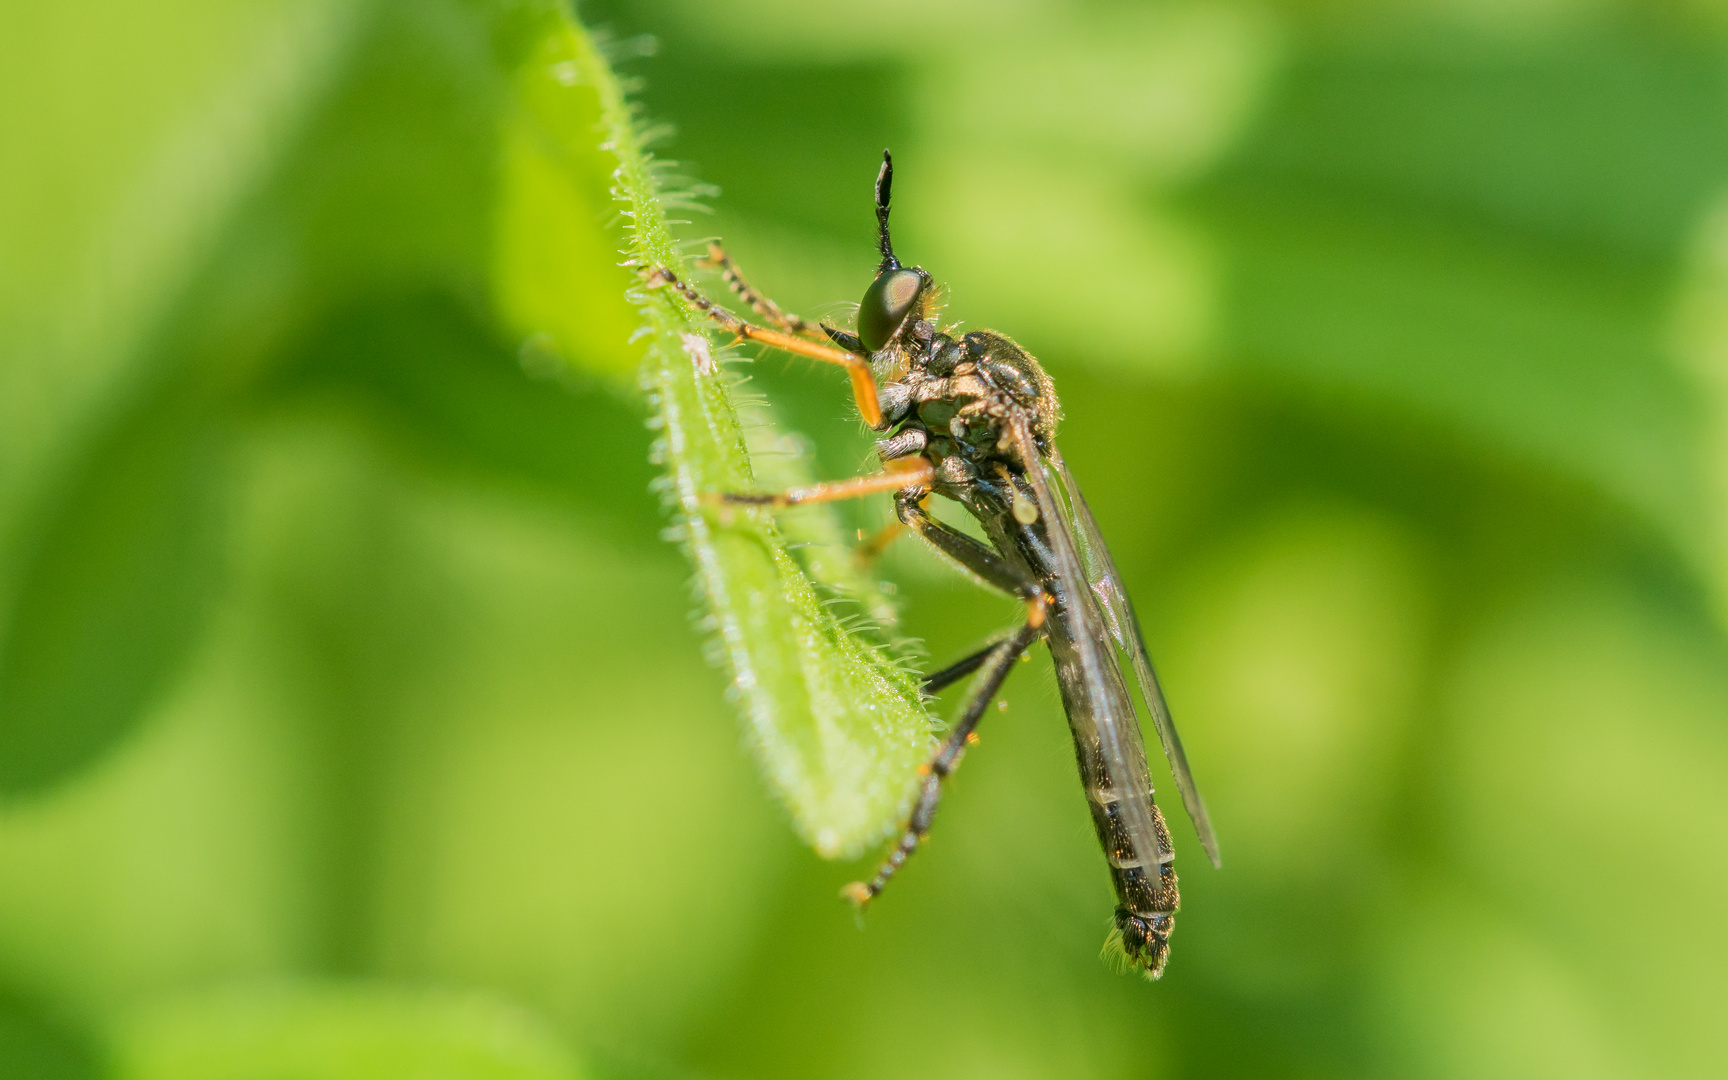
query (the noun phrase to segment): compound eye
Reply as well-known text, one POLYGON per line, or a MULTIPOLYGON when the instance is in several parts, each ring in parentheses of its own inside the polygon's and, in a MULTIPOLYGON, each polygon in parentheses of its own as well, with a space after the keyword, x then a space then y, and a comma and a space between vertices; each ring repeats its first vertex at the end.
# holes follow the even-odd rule
POLYGON ((867 350, 876 352, 885 346, 913 309, 925 285, 925 276, 917 270, 897 268, 879 273, 863 296, 858 317, 858 336, 867 350))

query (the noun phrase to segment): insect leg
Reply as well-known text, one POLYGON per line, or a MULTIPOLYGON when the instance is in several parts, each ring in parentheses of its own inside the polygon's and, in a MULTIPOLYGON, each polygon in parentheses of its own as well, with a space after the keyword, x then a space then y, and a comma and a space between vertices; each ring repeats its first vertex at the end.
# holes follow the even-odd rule
POLYGON ((721 245, 715 241, 708 244, 706 263, 719 271, 732 292, 772 325, 788 333, 816 335, 820 333, 813 325, 795 314, 784 311, 772 300, 752 287, 721 245))
POLYGON ((924 507, 921 500, 908 497, 912 494, 906 491, 896 498, 896 510, 900 520, 949 558, 988 584, 1005 592, 1029 601, 1044 594, 1041 585, 1025 576, 988 545, 935 519, 924 507))
POLYGON ((866 539, 859 530, 860 541, 853 551, 861 565, 867 566, 874 562, 895 540, 905 533, 906 529, 904 524, 897 520, 888 524, 866 539))
POLYGON ((646 275, 649 288, 668 284, 692 305, 733 335, 798 355, 843 367, 848 371, 855 400, 862 417, 872 429, 882 430, 884 423, 873 374, 865 356, 799 337, 787 332, 756 326, 741 319, 716 305, 699 291, 681 280, 668 268, 656 268, 646 275))
POLYGON ((843 500, 883 491, 912 489, 922 494, 927 491, 934 472, 932 464, 926 459, 920 457, 894 460, 888 463, 883 472, 839 481, 817 483, 772 494, 738 493, 721 493, 716 497, 724 503, 771 506, 781 508, 807 503, 843 500))
POLYGON ((956 769, 980 719, 1012 668, 1015 660, 1042 634, 1048 602, 1041 593, 1028 602, 1027 620, 1020 628, 991 647, 978 665, 979 673, 946 740, 922 770, 925 778, 902 837, 869 882, 853 882, 842 889, 842 896, 861 907, 877 896, 928 834, 942 794, 941 781, 956 769))
POLYGON ((935 694, 977 670, 1001 644, 1001 638, 947 667, 924 677, 921 682, 921 688, 925 694, 935 694))
MULTIPOLYGON (((853 551, 861 566, 868 567, 894 542, 907 533, 908 525, 897 517, 895 521, 891 522, 866 539, 860 530, 858 544, 853 551)), ((929 496, 927 493, 920 502, 924 503, 928 501, 929 496)), ((892 457, 884 460, 894 460, 892 457)))
POLYGON ((922 507, 923 492, 907 489, 896 497, 896 510, 901 520, 948 556, 987 583, 1025 600, 1028 612, 1024 624, 1008 636, 926 680, 926 690, 939 689, 975 670, 979 673, 946 740, 923 770, 925 779, 901 839, 869 882, 853 882, 842 891, 843 896, 862 907, 879 893, 927 835, 941 796, 941 781, 955 769, 979 720, 1007 677, 1015 660, 1042 634, 1050 600, 1038 582, 1025 575, 988 546, 936 520, 922 507))
MULTIPOLYGON (((971 537, 936 520, 925 507, 926 500, 912 500, 903 495, 897 502, 897 510, 902 522, 963 567, 997 588, 1029 600, 1043 595, 1037 583, 1022 577, 993 550, 971 537)), ((981 667, 1001 641, 997 640, 946 668, 925 677, 922 687, 926 693, 936 693, 981 667)))

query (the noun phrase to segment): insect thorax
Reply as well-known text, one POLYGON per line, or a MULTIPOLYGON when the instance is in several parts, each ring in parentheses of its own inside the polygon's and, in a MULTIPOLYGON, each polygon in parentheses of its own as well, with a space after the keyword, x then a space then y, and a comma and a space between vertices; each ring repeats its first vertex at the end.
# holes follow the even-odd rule
POLYGON ((1010 416, 1024 415, 1040 443, 1053 437, 1059 410, 1051 381, 1034 358, 1007 336, 988 330, 973 331, 955 340, 921 320, 901 336, 896 366, 900 373, 883 388, 885 411, 901 424, 902 435, 883 441, 912 443, 940 466, 951 457, 973 470, 989 473, 999 462, 1019 473, 1025 466, 1006 437, 1010 416))

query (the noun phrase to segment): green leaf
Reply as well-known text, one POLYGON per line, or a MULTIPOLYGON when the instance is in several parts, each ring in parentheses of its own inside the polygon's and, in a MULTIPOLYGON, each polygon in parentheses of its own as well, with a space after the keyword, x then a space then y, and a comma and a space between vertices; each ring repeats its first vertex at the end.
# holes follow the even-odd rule
MULTIPOLYGON (((771 785, 789 808, 798 831, 825 857, 855 854, 894 827, 931 741, 931 721, 921 705, 916 678, 881 642, 881 632, 855 633, 830 604, 831 592, 812 579, 773 519, 753 512, 717 517, 701 501, 710 492, 758 488, 726 365, 733 359, 717 350, 686 308, 669 290, 633 290, 647 346, 641 378, 655 413, 656 453, 667 469, 663 491, 675 522, 674 531, 696 567, 696 583, 713 643, 771 785)), ((663 168, 643 149, 641 130, 619 84, 584 31, 572 24, 551 38, 525 77, 538 79, 547 98, 530 92, 525 99, 555 101, 552 89, 596 99, 608 150, 617 157, 616 191, 629 226, 627 254, 637 267, 684 265, 663 210, 685 198, 662 188, 663 168)), ((581 123, 558 124, 548 108, 540 122, 574 146, 593 137, 581 123)))
POLYGON ((202 994, 145 1010, 123 1021, 114 1040, 112 1075, 121 1080, 235 1080, 244 1076, 275 1080, 575 1080, 584 1074, 564 1047, 535 1018, 504 1003, 478 995, 459 995, 364 985, 285 987, 202 994))
POLYGON ((534 359, 547 349, 581 369, 626 381, 639 358, 628 342, 638 320, 623 294, 632 277, 618 262, 616 239, 605 226, 615 212, 608 181, 614 163, 593 139, 575 141, 563 136, 575 130, 592 130, 598 118, 593 98, 569 93, 563 82, 573 76, 564 68, 548 80, 543 62, 525 65, 515 78, 513 99, 503 119, 495 209, 492 278, 495 306, 505 326, 524 340, 525 358, 534 359))
POLYGON ((329 396, 360 405, 381 432, 414 464, 431 464, 483 485, 502 481, 530 495, 579 507, 586 521, 622 525, 620 539, 632 544, 653 543, 661 522, 647 493, 654 471, 644 459, 626 454, 603 470, 594 468, 595 448, 628 448, 645 441, 638 413, 609 393, 573 393, 556 378, 525 378, 522 364, 468 306, 445 294, 435 292, 370 298, 334 313, 299 344, 281 374, 266 387, 267 397, 278 407, 293 403, 315 407, 329 396))
POLYGON ((153 400, 113 430, 93 454, 36 540, 7 616, 8 639, 0 660, 0 793, 15 794, 43 788, 83 765, 132 727, 160 690, 197 633, 219 569, 225 441, 219 424, 193 403, 153 400))
POLYGON ((70 1028, 36 1003, 21 999, 10 993, 0 991, 0 1074, 11 1080, 95 1080, 106 1075, 96 1041, 88 1032, 70 1028))
POLYGON ((1703 561, 1702 414, 1692 382, 1673 360, 1671 289, 1687 240, 1728 178, 1728 85, 1716 53, 1631 33, 1554 45, 1384 39, 1316 49, 1294 61, 1276 100, 1225 168, 1197 192, 1195 202, 1220 245, 1224 272, 1224 348, 1234 366, 1309 394, 1395 409, 1500 457, 1538 468, 1642 518, 1676 548, 1703 561))
POLYGON ((1701 477, 1695 452, 1700 418, 1687 381, 1664 357, 1669 304, 1661 277, 1640 264, 1625 265, 1465 229, 1412 212, 1386 213, 1271 186, 1241 186, 1209 192, 1205 210, 1227 252, 1226 297, 1232 312, 1226 343, 1237 369, 1300 387, 1300 392, 1375 409, 1388 405, 1499 457, 1523 460, 1638 514, 1684 549, 1698 541, 1701 477))
POLYGON ((87 762, 134 725, 193 642, 218 570, 226 427, 210 385, 185 356, 226 307, 193 285, 224 223, 267 167, 350 38, 352 4, 339 0, 232 5, 199 0, 172 0, 144 10, 116 6, 94 11, 50 4, 8 4, 0 14, 0 98, 31 106, 0 111, 0 139, 9 163, 0 182, 0 419, 0 795, 39 789, 87 762))
POLYGON ((1683 247, 1700 211, 1717 197, 1728 169, 1728 79, 1718 47, 1650 29, 1552 41, 1501 41, 1464 35, 1391 35, 1316 47, 1293 63, 1274 105, 1234 157, 1229 173, 1274 177, 1289 187, 1351 195, 1359 202, 1415 203, 1498 226, 1509 235, 1540 235, 1577 248, 1588 246, 1663 260, 1683 247))

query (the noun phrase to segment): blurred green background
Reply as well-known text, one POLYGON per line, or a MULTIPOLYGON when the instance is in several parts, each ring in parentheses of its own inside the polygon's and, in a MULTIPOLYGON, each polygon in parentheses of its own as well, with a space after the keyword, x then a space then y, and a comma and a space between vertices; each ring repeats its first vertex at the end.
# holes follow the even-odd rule
MULTIPOLYGON (((803 314, 843 318, 874 269, 868 190, 882 146, 895 148, 897 246, 951 286, 951 315, 1010 332, 1045 362, 1067 407, 1062 441, 1133 588, 1226 851, 1216 873, 1178 822, 1185 905, 1164 982, 1118 977, 1096 958, 1112 903, 1043 658, 1017 672, 920 855, 860 930, 834 890, 861 871, 804 850, 763 785, 693 624, 686 563, 661 536, 604 153, 544 164, 522 88, 556 11, 531 0, 12 1, 0 9, 0 1074, 9 1077, 1708 1077, 1728 1068, 1728 167, 1728 11, 1705 0, 1369 0, 1148 4, 1046 0, 649 0, 582 3, 686 176, 721 190, 679 233, 722 236, 759 285, 803 314)), ((868 446, 834 373, 766 357, 747 372, 830 477, 864 468, 868 446)), ((1013 615, 906 544, 887 559, 908 630, 941 662, 1013 615)))

